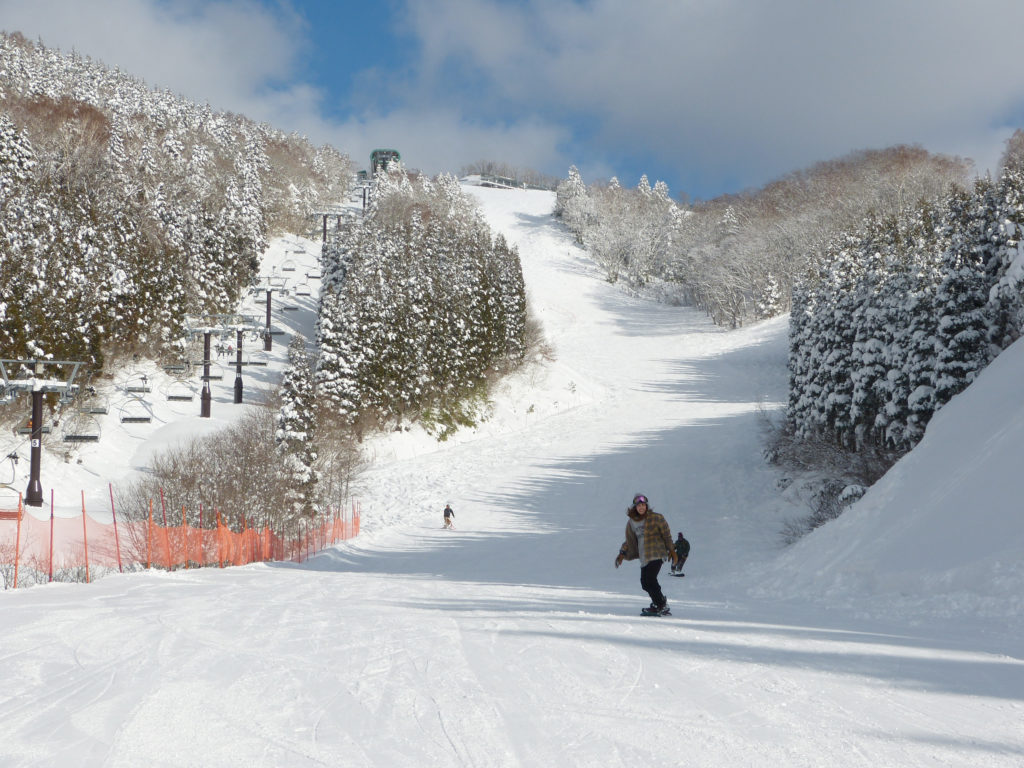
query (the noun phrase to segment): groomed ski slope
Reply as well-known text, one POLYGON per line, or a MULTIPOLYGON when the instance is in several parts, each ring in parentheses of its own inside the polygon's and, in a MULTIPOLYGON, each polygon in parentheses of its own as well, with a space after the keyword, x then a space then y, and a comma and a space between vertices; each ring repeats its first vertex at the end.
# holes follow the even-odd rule
POLYGON ((111 576, 91 585, 53 585, 0 594, 0 766, 728 766, 1017 766, 1024 762, 1024 668, 1022 648, 1019 490, 990 472, 984 451, 1019 456, 1024 424, 1012 393, 1024 369, 1024 349, 1013 348, 969 391, 949 405, 921 448, 844 518, 784 552, 777 542, 781 521, 798 513, 777 490, 778 474, 760 460, 759 410, 777 411, 785 397, 785 318, 730 332, 714 327, 700 313, 633 299, 606 282, 551 218, 551 194, 471 188, 493 226, 520 248, 531 303, 553 352, 501 385, 491 420, 440 445, 413 428, 368 442, 371 465, 362 478, 363 535, 302 565, 272 564, 225 570, 111 576), (644 619, 637 564, 612 567, 625 524, 624 507, 638 490, 694 543, 685 579, 662 578, 674 616, 644 619), (996 509, 948 532, 936 529, 977 510, 956 509, 940 477, 962 452, 976 462, 955 487, 996 509), (955 561, 927 557, 927 550, 950 538, 972 543, 955 561), (441 530, 445 501, 456 510, 456 531, 441 530), (906 521, 888 504, 917 505, 906 521), (966 429, 980 420, 999 433, 966 429))

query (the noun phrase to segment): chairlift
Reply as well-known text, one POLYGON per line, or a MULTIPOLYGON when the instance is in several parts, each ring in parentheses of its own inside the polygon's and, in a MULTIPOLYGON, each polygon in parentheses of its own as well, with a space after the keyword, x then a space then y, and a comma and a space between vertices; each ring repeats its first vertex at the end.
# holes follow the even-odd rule
POLYGON ((289 259, 281 265, 281 272, 293 272, 297 271, 296 264, 294 260, 289 259))
POLYGON ((219 357, 229 356, 234 355, 235 351, 234 342, 234 337, 224 334, 219 337, 220 339, 214 347, 215 354, 219 357))
MULTIPOLYGON (((17 429, 18 435, 31 435, 33 432, 33 428, 27 425, 23 425, 17 429)), ((52 430, 51 425, 43 424, 41 428, 41 434, 50 434, 52 430)))
POLYGON ((99 421, 95 416, 83 411, 78 411, 63 422, 61 441, 71 443, 80 443, 99 442, 101 433, 99 421))
POLYGON ((137 397, 123 403, 119 411, 119 419, 121 423, 150 423, 152 420, 152 416, 146 408, 145 402, 137 397))
POLYGON ((168 402, 189 402, 195 399, 195 391, 191 385, 183 379, 175 379, 168 384, 164 389, 164 393, 168 402))
POLYGON ((106 415, 109 411, 109 401, 106 395, 102 396, 95 394, 80 405, 79 410, 85 413, 95 415, 106 415))
POLYGON ((129 397, 119 406, 119 420, 123 423, 147 423, 151 421, 151 416, 149 412, 149 404, 142 395, 151 391, 147 384, 140 387, 124 388, 129 397))
MULTIPOLYGON (((223 364, 213 359, 208 361, 211 371, 209 375, 201 375, 199 378, 204 381, 223 380, 225 368, 223 364)), ((192 361, 192 365, 198 368, 205 369, 207 361, 202 360, 192 361)), ((235 364, 233 362, 229 364, 235 364)))
POLYGON ((260 352, 256 355, 249 355, 242 363, 243 366, 262 366, 264 367, 268 365, 268 360, 265 352, 260 352))
POLYGON ((68 405, 74 402, 80 391, 79 385, 69 385, 60 395, 58 401, 59 405, 64 406, 68 405))
POLYGON ((151 392, 149 385, 149 378, 144 374, 132 377, 127 380, 124 387, 124 392, 131 394, 143 394, 151 392))

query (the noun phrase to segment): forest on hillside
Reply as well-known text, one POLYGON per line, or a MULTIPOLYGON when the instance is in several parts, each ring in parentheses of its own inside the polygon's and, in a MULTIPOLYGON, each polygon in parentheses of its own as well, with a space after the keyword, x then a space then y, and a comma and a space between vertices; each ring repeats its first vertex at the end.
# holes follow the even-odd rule
POLYGON ((763 187, 684 206, 672 199, 664 182, 651 183, 645 175, 635 189, 621 187, 617 179, 586 185, 574 166, 557 188, 555 212, 602 268, 609 281, 705 310, 717 324, 735 327, 790 311, 792 286, 831 239, 843 231, 854 228, 868 216, 907 215, 920 199, 933 199, 952 185, 965 186, 970 164, 961 159, 929 153, 918 147, 900 146, 882 150, 861 151, 794 172, 763 187))
POLYGON ((474 406, 486 399, 486 381, 519 365, 529 344, 525 290, 518 252, 499 235, 494 236, 475 204, 463 193, 455 177, 443 174, 435 179, 413 178, 398 169, 378 176, 370 208, 362 218, 353 218, 324 248, 324 277, 318 326, 319 361, 316 370, 316 385, 337 418, 354 425, 369 417, 374 426, 416 418, 436 427, 440 436, 475 421, 474 406))
POLYGON ((234 114, 214 111, 81 56, 49 49, 15 34, 0 34, 0 311, 0 356, 8 358, 49 358, 84 361, 98 371, 110 353, 139 353, 155 358, 181 338, 185 314, 233 312, 239 297, 253 282, 269 235, 309 229, 308 213, 343 198, 352 180, 353 168, 347 156, 328 146, 314 147, 305 139, 234 114))
MULTIPOLYGON (((244 292, 257 281, 260 258, 271 236, 284 233, 311 234, 310 213, 332 208, 345 200, 356 175, 347 155, 238 115, 214 111, 82 57, 0 34, 0 344, 0 357, 79 360, 95 375, 123 355, 158 358, 182 345, 186 315, 234 313, 244 292)), ((272 403, 219 435, 198 439, 154 459, 151 472, 123 493, 126 507, 141 515, 155 492, 181 506, 246 510, 275 525, 293 526, 324 508, 341 506, 359 464, 355 439, 390 422, 420 420, 440 438, 484 415, 489 380, 521 363, 528 344, 525 291, 517 252, 492 232, 452 176, 432 180, 397 169, 374 180, 371 208, 332 234, 322 253, 324 284, 315 346, 297 335, 289 348, 289 365, 272 403), (200 466, 218 466, 225 482, 195 481, 200 466)))
POLYGON ((792 472, 812 475, 812 514, 802 526, 813 527, 833 517, 919 442, 932 416, 1024 331, 1024 259, 1020 242, 1024 226, 1024 133, 1017 132, 1008 143, 997 178, 968 179, 969 163, 906 146, 859 152, 797 172, 761 188, 684 207, 670 199, 666 186, 643 179, 635 190, 624 189, 616 183, 585 185, 574 167, 558 186, 555 211, 613 281, 705 310, 716 323, 733 326, 790 312, 789 399, 784 422, 773 427, 766 455, 792 472))

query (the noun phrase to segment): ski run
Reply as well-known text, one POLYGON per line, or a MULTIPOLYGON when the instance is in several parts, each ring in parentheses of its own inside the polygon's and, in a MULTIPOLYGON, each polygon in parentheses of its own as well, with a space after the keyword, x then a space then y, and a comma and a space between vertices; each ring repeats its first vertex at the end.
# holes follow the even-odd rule
MULTIPOLYGON (((648 302, 608 284, 552 216, 552 193, 468 187, 493 226, 520 250, 532 313, 541 321, 550 350, 496 387, 490 419, 440 444, 415 427, 367 441, 368 468, 359 480, 362 534, 303 563, 108 576, 90 584, 54 584, 0 593, 0 766, 178 767, 185 766, 672 766, 703 767, 1018 766, 1024 763, 1024 516, 1020 515, 1020 448, 1024 443, 1024 345, 1013 346, 934 419, 924 440, 843 517, 787 548, 778 535, 785 521, 806 511, 762 457, 762 420, 780 417, 786 398, 787 319, 781 318, 734 331, 715 327, 698 311, 648 302), (625 508, 637 491, 693 544, 683 579, 660 576, 673 615, 646 619, 637 563, 612 567, 626 524, 625 508), (442 528, 445 503, 455 509, 455 530, 442 528)), ((110 424, 100 445, 81 448, 81 463, 47 463, 43 483, 65 493, 72 511, 83 488, 92 508, 102 508, 108 482, 118 483, 180 437, 219 427, 240 412, 228 387, 215 391, 212 419, 199 420, 195 404, 158 403, 153 426, 110 424)), ((290 258, 315 272, 320 243, 290 237, 273 242, 264 259, 264 272, 290 258)), ((287 335, 276 341, 270 365, 246 386, 267 387, 284 362, 287 335)), ((315 294, 284 321, 309 336, 315 316, 315 294)))

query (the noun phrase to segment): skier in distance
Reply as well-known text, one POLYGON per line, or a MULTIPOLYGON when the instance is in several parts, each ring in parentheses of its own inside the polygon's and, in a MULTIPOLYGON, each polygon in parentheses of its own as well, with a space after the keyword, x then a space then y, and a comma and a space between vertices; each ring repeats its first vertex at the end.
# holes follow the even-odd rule
POLYGON ((688 557, 690 550, 690 544, 681 531, 677 536, 674 547, 677 557, 671 568, 672 575, 677 576, 685 576, 682 569, 688 557))

